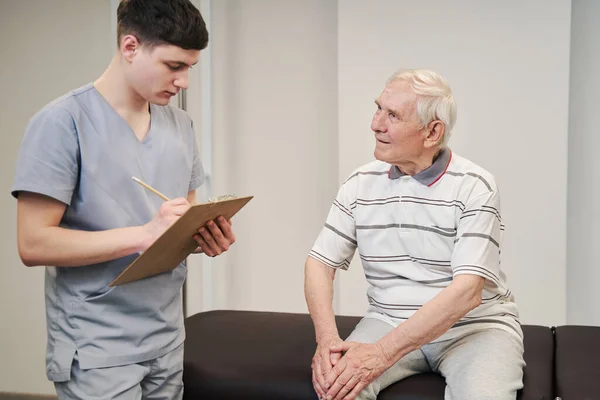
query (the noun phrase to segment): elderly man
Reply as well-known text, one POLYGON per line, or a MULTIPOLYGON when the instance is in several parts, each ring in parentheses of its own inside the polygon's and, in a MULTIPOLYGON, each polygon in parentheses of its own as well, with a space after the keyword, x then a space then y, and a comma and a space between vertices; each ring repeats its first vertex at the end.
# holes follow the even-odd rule
POLYGON ((407 70, 392 75, 378 99, 371 127, 375 135, 375 161, 355 170, 341 187, 322 230, 307 260, 305 270, 305 295, 316 332, 317 347, 312 366, 314 388, 321 399, 376 399, 379 392, 391 384, 412 375, 429 371, 439 372, 447 381, 445 400, 513 400, 522 384, 524 362, 522 337, 517 308, 501 270, 500 256, 503 231, 498 188, 492 175, 481 167, 451 152, 447 145, 456 117, 455 100, 445 80, 434 72, 426 70, 407 70), (337 269, 347 269, 357 247, 369 286, 367 292, 368 312, 345 342, 339 337, 332 308, 333 282, 337 269))

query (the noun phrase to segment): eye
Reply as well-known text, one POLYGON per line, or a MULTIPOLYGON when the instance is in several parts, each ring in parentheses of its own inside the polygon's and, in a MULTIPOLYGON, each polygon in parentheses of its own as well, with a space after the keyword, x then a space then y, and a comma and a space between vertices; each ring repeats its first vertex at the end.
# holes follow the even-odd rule
POLYGON ((168 64, 168 63, 166 64, 169 69, 173 71, 177 71, 181 69, 182 67, 182 65, 176 65, 168 64))
POLYGON ((393 112, 389 112, 388 114, 391 119, 397 119, 397 115, 394 113, 393 112))

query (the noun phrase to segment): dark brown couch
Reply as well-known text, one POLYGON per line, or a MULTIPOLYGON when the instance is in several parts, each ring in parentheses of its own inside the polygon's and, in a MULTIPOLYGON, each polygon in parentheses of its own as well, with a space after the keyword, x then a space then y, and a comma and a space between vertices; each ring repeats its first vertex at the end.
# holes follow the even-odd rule
MULTIPOLYGON (((242 311, 213 311, 197 314, 186 319, 187 334, 184 357, 184 400, 299 400, 318 399, 312 387, 310 365, 315 349, 315 340, 313 326, 308 314, 298 314, 242 311)), ((525 355, 524 387, 517 397, 522 400, 551 400, 558 396, 565 400, 600 400, 600 327, 569 326, 551 327, 524 325, 525 355)), ((445 381, 440 375, 431 373, 414 376, 397 383, 381 392, 378 400, 444 400, 445 381)), ((346 337, 359 321, 358 317, 343 317, 336 317, 341 338, 346 337)))

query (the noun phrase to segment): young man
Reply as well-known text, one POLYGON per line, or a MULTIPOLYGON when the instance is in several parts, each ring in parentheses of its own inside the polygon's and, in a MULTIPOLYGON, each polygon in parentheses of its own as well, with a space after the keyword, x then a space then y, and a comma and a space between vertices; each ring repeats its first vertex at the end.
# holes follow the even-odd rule
POLYGON ((415 374, 431 371, 440 372, 447 381, 445 400, 514 400, 522 384, 524 362, 522 336, 516 305, 501 268, 500 253, 503 231, 498 188, 492 175, 481 167, 451 152, 447 145, 456 117, 456 105, 448 84, 436 72, 425 70, 408 70, 393 75, 376 101, 377 108, 372 121, 375 143, 375 161, 357 169, 340 188, 324 227, 306 261, 306 299, 315 327, 317 347, 312 366, 314 388, 321 399, 376 399, 379 392, 393 383, 415 374), (368 283, 368 312, 345 342, 339 337, 332 308, 333 280, 337 269, 347 269, 357 248, 368 283))
MULTIPOLYGON (((180 399, 183 393, 182 372, 184 329, 180 297, 187 270, 183 264, 172 271, 117 287, 107 285, 196 201, 195 191, 204 181, 191 120, 183 111, 169 105, 169 99, 188 86, 188 72, 208 43, 208 33, 199 11, 187 0, 123 0, 118 7, 118 50, 104 74, 93 83, 77 89, 47 105, 33 117, 28 126, 20 151, 12 194, 18 199, 18 247, 23 263, 29 266, 46 265, 47 353, 47 377, 54 382, 60 399, 121 398, 125 399, 156 398, 180 399), (165 201, 133 181, 135 175, 173 200, 165 201)), ((229 222, 221 218, 199 229, 197 251, 214 257, 226 250, 235 240, 229 222)))

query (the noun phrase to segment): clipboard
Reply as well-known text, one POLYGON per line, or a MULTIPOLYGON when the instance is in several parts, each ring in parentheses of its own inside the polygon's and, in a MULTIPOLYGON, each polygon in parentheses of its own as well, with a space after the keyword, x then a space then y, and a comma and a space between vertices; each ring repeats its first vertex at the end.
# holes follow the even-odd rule
POLYGON ((254 197, 249 196, 193 205, 144 252, 138 257, 116 278, 110 283, 110 287, 116 286, 135 281, 173 270, 199 246, 193 237, 208 221, 213 220, 220 216, 230 219, 254 197))

